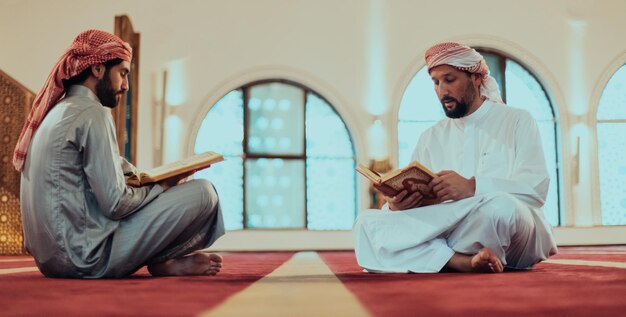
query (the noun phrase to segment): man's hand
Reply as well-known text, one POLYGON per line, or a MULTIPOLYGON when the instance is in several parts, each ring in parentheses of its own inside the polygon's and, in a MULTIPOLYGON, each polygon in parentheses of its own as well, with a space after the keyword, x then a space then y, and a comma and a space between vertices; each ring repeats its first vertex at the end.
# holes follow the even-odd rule
POLYGON ((169 188, 183 183, 187 181, 189 177, 195 173, 197 171, 192 171, 186 173, 171 177, 162 181, 158 183, 162 188, 164 192, 168 190, 169 188))
POLYGON ((474 196, 475 192, 475 178, 466 179, 454 171, 445 170, 436 174, 439 176, 433 179, 430 184, 433 188, 434 193, 443 201, 450 200, 455 201, 474 196))
POLYGON ((374 187, 380 191, 384 198, 387 202, 390 210, 395 211, 410 209, 420 207, 423 203, 423 197, 420 192, 417 191, 410 195, 409 196, 407 190, 403 190, 395 196, 391 197, 384 195, 376 183, 374 187))

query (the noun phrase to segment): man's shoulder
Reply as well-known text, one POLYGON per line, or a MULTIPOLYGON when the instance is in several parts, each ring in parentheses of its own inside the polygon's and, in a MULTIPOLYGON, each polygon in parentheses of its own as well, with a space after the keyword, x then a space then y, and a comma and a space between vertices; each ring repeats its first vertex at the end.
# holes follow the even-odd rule
POLYGON ((435 136, 439 134, 443 131, 449 128, 452 123, 452 119, 445 117, 447 118, 443 118, 422 132, 420 138, 424 139, 429 138, 435 136))
POLYGON ((491 112, 494 114, 499 115, 505 116, 510 118, 525 119, 534 119, 531 113, 525 109, 511 106, 507 105, 494 105, 491 112))
POLYGON ((90 98, 86 96, 80 95, 71 95, 63 98, 58 104, 63 104, 74 107, 82 109, 92 109, 90 108, 98 109, 103 107, 99 102, 90 98))
POLYGON ((433 124, 433 125, 428 128, 428 130, 435 130, 440 129, 446 127, 453 122, 453 120, 446 116, 444 116, 433 124))
POLYGON ((108 129, 108 126, 113 125, 111 112, 99 103, 99 102, 85 96, 68 96, 59 102, 55 108, 59 108, 59 111, 63 111, 63 116, 67 122, 69 127, 78 127, 82 125, 83 129, 89 127, 88 129, 108 129))
POLYGON ((68 96, 59 102, 59 104, 68 109, 74 112, 89 116, 91 115, 96 116, 105 116, 109 113, 108 109, 103 106, 97 101, 85 96, 68 96))

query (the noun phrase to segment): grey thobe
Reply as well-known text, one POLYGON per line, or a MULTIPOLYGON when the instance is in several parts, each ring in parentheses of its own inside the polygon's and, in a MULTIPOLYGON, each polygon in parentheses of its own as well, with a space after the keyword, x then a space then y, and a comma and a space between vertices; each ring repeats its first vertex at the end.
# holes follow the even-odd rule
POLYGON ((126 185, 124 174, 136 169, 119 155, 111 112, 101 104, 93 92, 84 86, 77 85, 71 87, 63 100, 50 110, 35 134, 27 155, 21 181, 21 205, 26 248, 33 255, 40 270, 45 276, 81 278, 116 277, 130 275, 144 265, 163 262, 209 246, 225 232, 217 194, 213 186, 206 180, 194 180, 171 188, 165 192, 159 184, 134 188, 126 185))

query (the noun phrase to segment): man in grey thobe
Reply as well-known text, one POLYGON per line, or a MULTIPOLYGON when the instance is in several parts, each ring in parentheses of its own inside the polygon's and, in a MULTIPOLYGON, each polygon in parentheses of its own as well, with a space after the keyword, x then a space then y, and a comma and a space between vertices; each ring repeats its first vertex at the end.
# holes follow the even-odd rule
POLYGON ((209 181, 172 179, 156 184, 133 188, 126 184, 124 175, 135 171, 135 167, 119 156, 114 125, 110 111, 103 106, 114 107, 120 95, 128 89, 128 76, 132 54, 128 45, 112 34, 91 29, 80 34, 58 63, 36 100, 16 148, 14 163, 21 172, 21 204, 26 248, 33 255, 40 270, 45 276, 79 278, 121 277, 130 275, 146 264, 153 275, 214 275, 221 269, 221 256, 197 251, 209 246, 225 232, 217 193, 209 181))

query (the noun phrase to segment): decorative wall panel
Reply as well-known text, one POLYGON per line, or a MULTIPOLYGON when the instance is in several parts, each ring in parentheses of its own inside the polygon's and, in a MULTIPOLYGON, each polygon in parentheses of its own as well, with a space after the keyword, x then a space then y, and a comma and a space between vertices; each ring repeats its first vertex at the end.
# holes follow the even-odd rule
POLYGON ((12 161, 13 151, 27 115, 35 96, 33 92, 17 82, 5 73, 0 70, 0 188, 0 255, 12 255, 25 254, 26 252, 23 246, 23 236, 19 201, 20 183, 20 174, 13 168, 12 161))

